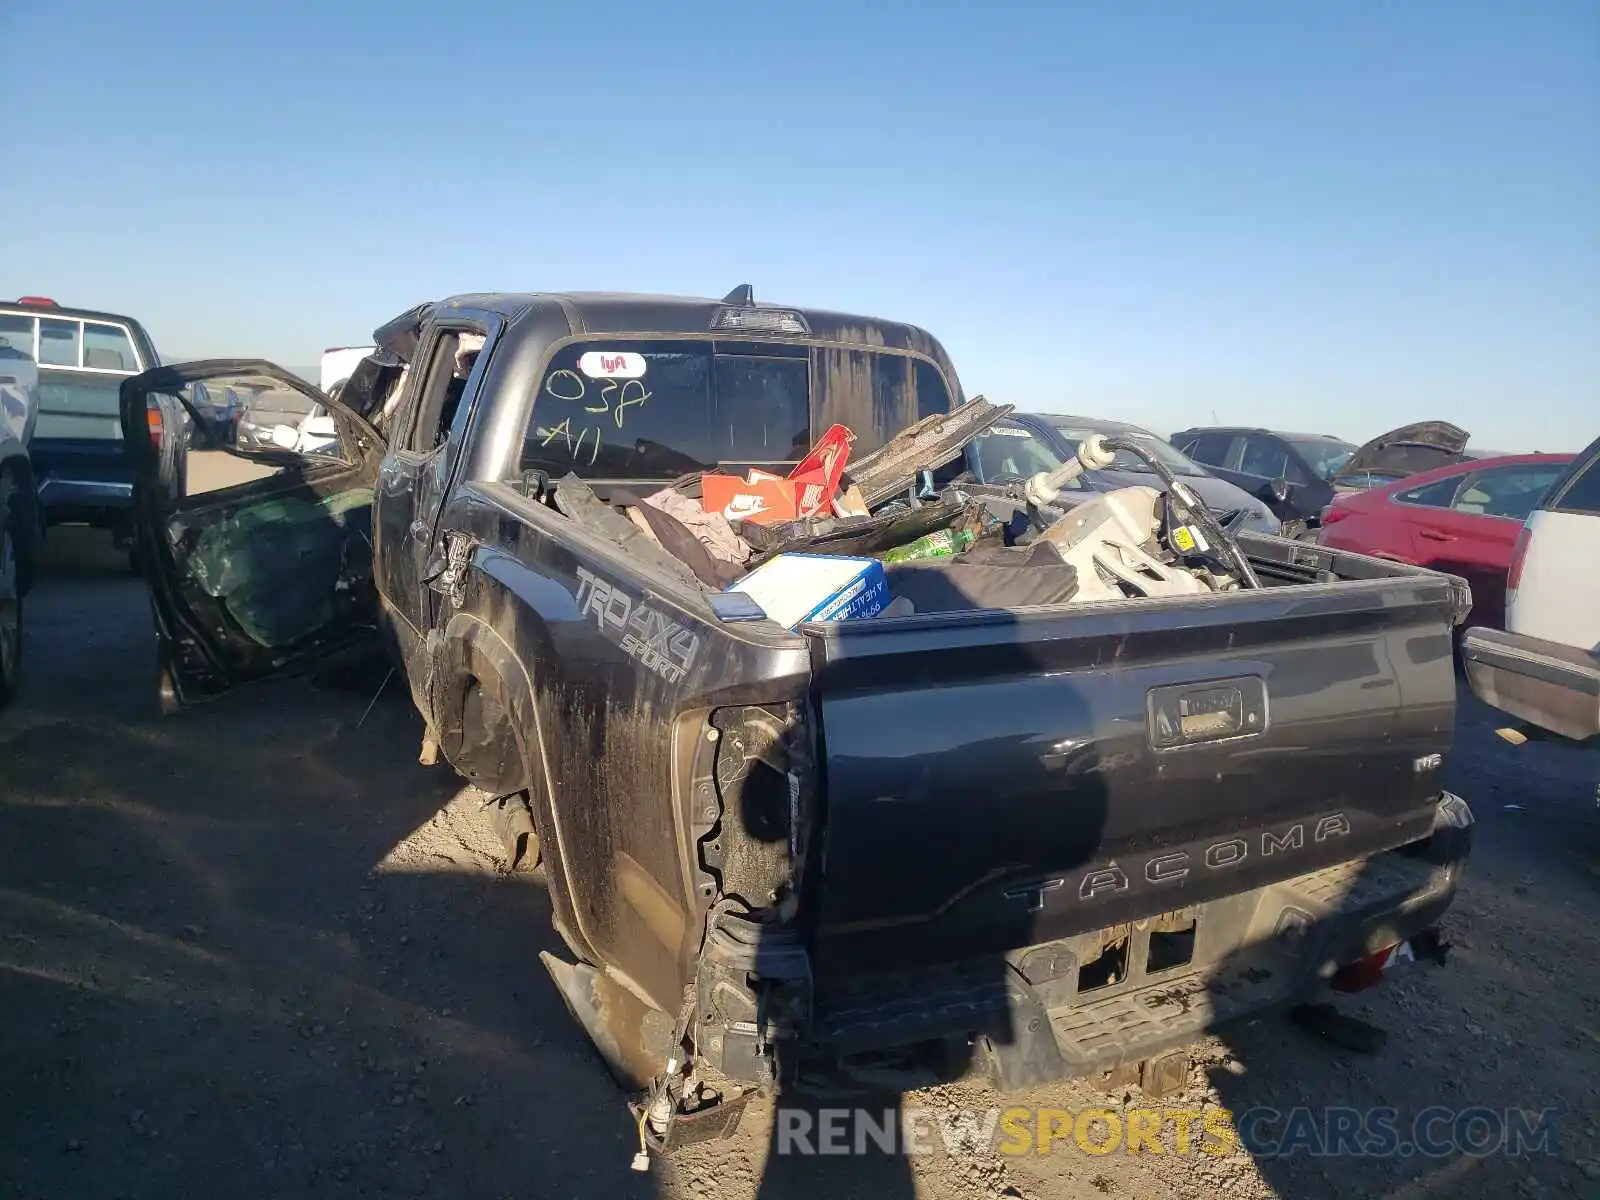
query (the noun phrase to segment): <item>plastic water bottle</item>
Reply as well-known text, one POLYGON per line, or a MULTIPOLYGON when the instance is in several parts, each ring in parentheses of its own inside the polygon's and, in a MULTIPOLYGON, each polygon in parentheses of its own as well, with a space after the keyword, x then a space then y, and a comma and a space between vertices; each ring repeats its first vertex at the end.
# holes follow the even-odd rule
POLYGON ((968 548, 976 539, 976 534, 969 530, 954 531, 942 528, 904 545, 892 549, 882 554, 881 558, 885 565, 954 555, 968 548))

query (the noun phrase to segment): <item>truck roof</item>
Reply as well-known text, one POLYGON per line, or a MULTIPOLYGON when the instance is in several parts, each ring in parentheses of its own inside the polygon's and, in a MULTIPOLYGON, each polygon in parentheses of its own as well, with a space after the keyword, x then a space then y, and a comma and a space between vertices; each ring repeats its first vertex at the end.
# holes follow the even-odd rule
POLYGON ((757 303, 746 284, 722 299, 669 295, 610 292, 499 292, 462 294, 439 301, 432 307, 436 315, 454 309, 494 312, 515 324, 535 310, 556 308, 564 312, 574 333, 713 333, 731 337, 743 333, 759 338, 790 336, 806 339, 919 352, 937 360, 954 380, 955 376, 942 347, 930 333, 912 324, 815 308, 757 303), (788 318, 797 317, 804 327, 795 326, 788 318))
POLYGON ((91 320, 123 323, 142 330, 142 326, 137 319, 126 314, 62 305, 53 302, 45 303, 29 298, 25 300, 0 301, 0 312, 40 317, 53 317, 77 320, 91 320))

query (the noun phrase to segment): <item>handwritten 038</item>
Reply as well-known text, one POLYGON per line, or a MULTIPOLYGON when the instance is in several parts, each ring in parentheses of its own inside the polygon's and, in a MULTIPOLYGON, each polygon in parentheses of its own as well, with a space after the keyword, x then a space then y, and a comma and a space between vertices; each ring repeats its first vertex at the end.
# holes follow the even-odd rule
POLYGON ((604 432, 609 425, 620 431, 624 429, 628 410, 647 404, 652 395, 640 378, 594 380, 595 386, 576 371, 563 368, 551 372, 546 381, 544 390, 552 399, 580 406, 580 414, 564 416, 555 426, 543 428, 542 448, 560 440, 566 448, 572 462, 593 465, 597 459, 604 432), (587 447, 587 460, 582 456, 587 447))

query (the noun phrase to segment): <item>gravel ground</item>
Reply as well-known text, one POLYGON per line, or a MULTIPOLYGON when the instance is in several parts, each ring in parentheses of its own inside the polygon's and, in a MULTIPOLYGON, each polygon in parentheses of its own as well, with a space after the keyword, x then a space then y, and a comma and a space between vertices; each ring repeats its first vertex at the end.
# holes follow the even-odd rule
MULTIPOLYGON (((1339 1052, 1273 1018, 1204 1044, 1182 1106, 1392 1105, 1405 1118, 1429 1106, 1561 1109, 1552 1155, 1253 1160, 1249 1155, 1085 1154, 1067 1142, 1050 1155, 975 1153, 834 1158, 768 1157, 772 1109, 751 1108, 736 1138, 679 1152, 644 1177, 627 1169, 635 1143, 625 1110, 536 960, 538 950, 557 947, 539 874, 506 876, 476 803, 446 769, 415 765, 420 724, 393 683, 363 721, 372 692, 287 683, 260 687, 172 719, 157 716, 147 600, 98 536, 58 529, 29 612, 29 673, 20 702, 0 717, 0 1195, 42 1200, 193 1196, 666 1197, 1097 1197, 1600 1196, 1600 944, 1589 922, 1600 887, 1599 755, 1542 743, 1511 747, 1494 738, 1492 713, 1465 699, 1450 773, 1481 822, 1469 880, 1446 924, 1454 948, 1444 969, 1418 964, 1340 1005, 1389 1031, 1389 1049, 1374 1058, 1339 1052)), ((1140 1096, 1062 1084, 1004 1102, 1067 1108, 1140 1106, 1140 1096)), ((978 1084, 958 1084, 903 1098, 905 1106, 986 1109, 1001 1103, 978 1084)))

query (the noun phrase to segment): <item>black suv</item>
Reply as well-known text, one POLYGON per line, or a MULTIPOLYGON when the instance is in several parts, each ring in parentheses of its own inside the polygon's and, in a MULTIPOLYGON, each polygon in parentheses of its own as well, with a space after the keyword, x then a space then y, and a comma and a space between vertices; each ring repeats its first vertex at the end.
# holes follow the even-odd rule
POLYGON ((1267 503, 1285 526, 1286 535, 1315 524, 1322 509, 1334 498, 1332 479, 1355 453, 1357 447, 1332 435, 1288 433, 1256 428, 1193 428, 1173 434, 1170 440, 1174 447, 1215 474, 1267 503))
POLYGON ((1194 428, 1173 434, 1170 440, 1177 449, 1212 472, 1268 503, 1283 524, 1284 536, 1300 536, 1319 525, 1322 509, 1341 491, 1364 490, 1481 454, 1467 453, 1468 432, 1445 421, 1421 421, 1390 430, 1357 447, 1332 435, 1286 433, 1257 428, 1222 427, 1194 428))

